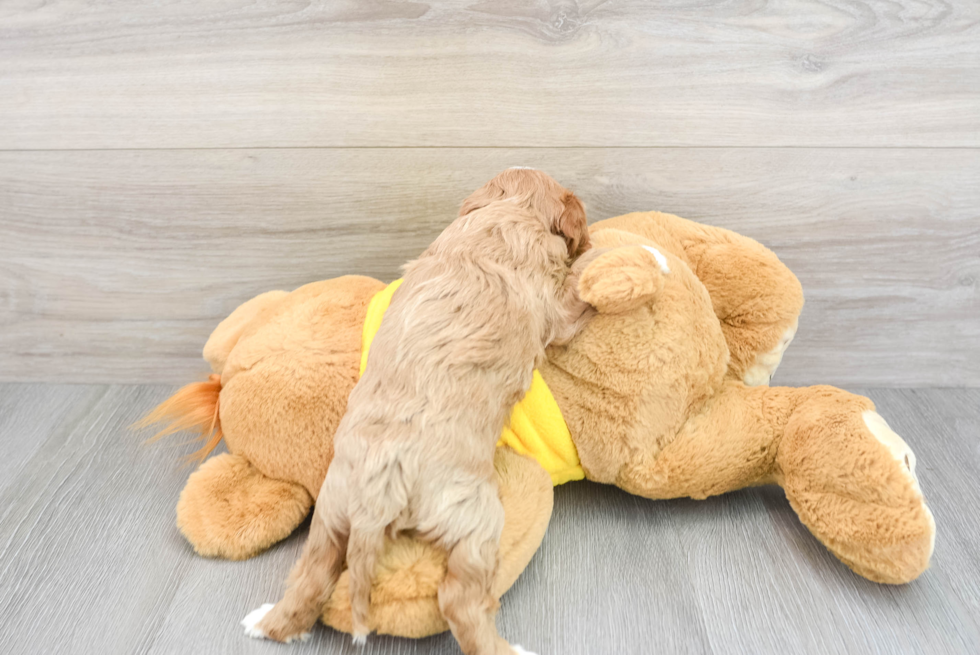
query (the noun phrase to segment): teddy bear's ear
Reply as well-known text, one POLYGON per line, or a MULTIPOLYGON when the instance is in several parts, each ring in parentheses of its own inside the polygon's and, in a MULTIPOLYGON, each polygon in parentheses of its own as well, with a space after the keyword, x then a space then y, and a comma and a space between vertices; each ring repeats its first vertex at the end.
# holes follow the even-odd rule
POLYGON ((585 268, 579 280, 579 292, 582 299, 592 305, 601 313, 624 313, 650 302, 663 290, 665 276, 670 272, 666 257, 654 248, 645 246, 624 246, 603 252, 585 268))

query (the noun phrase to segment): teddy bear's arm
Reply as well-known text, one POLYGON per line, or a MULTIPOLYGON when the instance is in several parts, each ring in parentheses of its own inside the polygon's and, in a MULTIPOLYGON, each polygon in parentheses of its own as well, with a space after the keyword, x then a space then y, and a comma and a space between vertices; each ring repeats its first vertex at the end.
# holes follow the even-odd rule
POLYGON ((656 249, 643 246, 625 246, 614 248, 596 249, 580 275, 578 285, 580 297, 602 313, 623 313, 651 301, 663 290, 664 282, 663 276, 669 273, 669 267, 664 256, 656 249))

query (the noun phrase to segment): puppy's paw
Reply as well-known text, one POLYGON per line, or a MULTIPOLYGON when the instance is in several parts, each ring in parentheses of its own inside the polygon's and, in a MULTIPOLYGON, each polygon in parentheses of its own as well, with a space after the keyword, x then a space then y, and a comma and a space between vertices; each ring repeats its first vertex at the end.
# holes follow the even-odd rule
POLYGON ((247 636, 258 639, 265 639, 268 637, 264 632, 256 626, 275 605, 271 603, 267 603, 249 613, 241 620, 240 624, 245 628, 245 632, 247 636))
POLYGON ((536 654, 523 648, 522 646, 515 644, 511 646, 516 655, 536 655, 536 654))
POLYGON ((287 636, 283 638, 276 635, 270 635, 258 625, 273 608, 275 604, 267 603, 247 614, 240 623, 244 628, 247 636, 258 639, 276 639, 288 644, 298 640, 305 642, 310 639, 312 633, 306 632, 287 636))

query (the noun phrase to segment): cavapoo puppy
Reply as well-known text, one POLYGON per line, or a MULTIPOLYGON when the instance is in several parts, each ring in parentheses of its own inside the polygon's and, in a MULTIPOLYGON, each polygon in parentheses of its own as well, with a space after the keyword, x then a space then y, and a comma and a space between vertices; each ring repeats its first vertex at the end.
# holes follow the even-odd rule
POLYGON ((588 256, 571 263, 590 247, 585 212, 579 200, 546 174, 532 169, 508 169, 467 199, 458 216, 417 260, 410 262, 371 346, 366 371, 350 395, 347 410, 334 437, 335 454, 319 494, 304 552, 292 571, 283 600, 254 611, 243 622, 249 635, 284 641, 305 637, 332 593, 346 560, 349 569, 354 641, 363 643, 367 635, 372 575, 386 535, 408 530, 448 551, 447 575, 438 590, 439 607, 466 655, 507 655, 518 652, 497 634, 491 585, 498 565, 498 546, 504 519, 493 467, 495 446, 514 404, 523 397, 548 344, 567 342, 592 311, 577 295, 577 278, 588 256))

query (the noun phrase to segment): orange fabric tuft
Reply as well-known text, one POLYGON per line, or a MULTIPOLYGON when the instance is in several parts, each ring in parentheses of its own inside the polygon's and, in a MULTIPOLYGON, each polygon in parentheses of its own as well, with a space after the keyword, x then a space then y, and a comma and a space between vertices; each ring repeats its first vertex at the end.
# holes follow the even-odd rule
POLYGON ((131 426, 132 429, 143 429, 159 422, 168 424, 147 441, 152 442, 169 435, 183 431, 197 431, 201 435, 197 438, 206 442, 200 449, 188 456, 188 461, 202 462, 217 446, 224 437, 219 420, 219 397, 221 389, 221 375, 212 374, 207 381, 187 384, 161 403, 142 419, 131 426))

